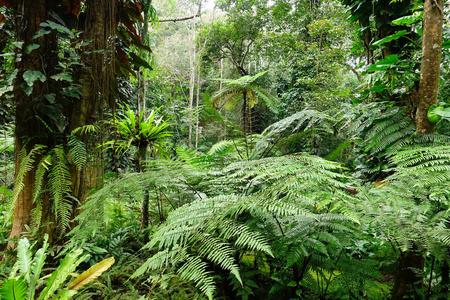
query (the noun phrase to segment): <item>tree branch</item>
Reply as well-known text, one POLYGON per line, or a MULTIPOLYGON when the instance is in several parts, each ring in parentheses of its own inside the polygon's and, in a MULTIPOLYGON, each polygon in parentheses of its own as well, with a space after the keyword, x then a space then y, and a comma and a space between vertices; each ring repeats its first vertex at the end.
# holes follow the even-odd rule
POLYGON ((197 15, 192 15, 192 16, 176 18, 162 19, 159 20, 160 24, 162 22, 172 22, 176 23, 174 22, 189 20, 195 18, 200 17, 200 14, 195 14, 197 15))

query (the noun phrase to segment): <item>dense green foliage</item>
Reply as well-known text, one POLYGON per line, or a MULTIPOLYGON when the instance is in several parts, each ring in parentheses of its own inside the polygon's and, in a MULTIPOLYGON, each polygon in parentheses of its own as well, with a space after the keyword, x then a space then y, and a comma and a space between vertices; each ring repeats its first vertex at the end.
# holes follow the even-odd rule
MULTIPOLYGON (((428 110, 428 118, 436 127, 432 134, 418 134, 416 115, 420 77, 423 1, 354 0, 310 1, 220 0, 213 9, 201 1, 158 1, 152 4, 148 1, 121 1, 116 28, 105 49, 89 52, 81 28, 74 28, 63 11, 52 11, 35 36, 56 39, 54 53, 59 56, 56 74, 46 74, 47 64, 38 70, 17 70, 17 61, 40 47, 36 43, 22 50, 12 22, 12 1, 0 1, 0 198, 0 247, 0 299, 429 299, 447 299, 450 294, 450 130, 448 5, 440 8, 444 19, 439 100, 428 110), (33 116, 45 130, 45 137, 26 137, 31 146, 18 148, 18 112, 12 109, 20 92, 32 96, 45 82, 58 84, 59 92, 45 92, 34 100, 33 116), (93 94, 100 100, 89 121, 74 127, 70 120, 75 104, 93 86, 102 86, 93 94), (18 204, 25 190, 30 190, 32 209, 21 239, 8 237, 18 204), (102 54, 107 62, 109 50, 116 53, 108 78, 83 78, 93 62, 83 54, 102 54), (77 191, 79 178, 89 178, 89 184, 77 191), (76 268, 88 271, 76 275, 76 268), (33 173, 31 185, 26 178, 33 173)), ((69 3, 80 3, 82 14, 87 1, 62 1, 58 9, 69 3)))

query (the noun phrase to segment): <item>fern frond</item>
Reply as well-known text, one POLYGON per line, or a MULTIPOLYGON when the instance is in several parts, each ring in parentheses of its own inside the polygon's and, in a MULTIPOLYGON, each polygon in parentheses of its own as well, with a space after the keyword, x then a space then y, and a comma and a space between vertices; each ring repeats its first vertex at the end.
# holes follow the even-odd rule
POLYGON ((73 134, 69 136, 68 144, 69 148, 69 152, 71 156, 72 161, 80 172, 86 163, 87 159, 87 152, 85 144, 80 140, 78 139, 76 135, 73 134))
POLYGON ((36 251, 34 259, 32 264, 31 271, 31 275, 29 283, 29 288, 28 292, 29 296, 29 299, 34 299, 35 289, 45 262, 47 256, 47 252, 46 252, 49 245, 48 242, 48 235, 46 234, 45 233, 42 247, 38 250, 36 251))
POLYGON ((21 239, 20 239, 18 244, 17 251, 17 263, 19 268, 20 274, 24 275, 27 282, 31 281, 30 280, 30 274, 32 263, 32 259, 31 246, 29 240, 25 238, 21 239))
POLYGON ((43 153, 47 146, 41 145, 35 145, 33 149, 27 154, 25 145, 21 150, 19 154, 19 158, 21 163, 15 179, 14 188, 12 194, 11 200, 9 204, 9 208, 7 214, 5 218, 5 222, 8 222, 12 216, 13 211, 20 194, 24 187, 24 182, 23 182, 25 174, 29 172, 34 168, 34 164, 37 157, 43 153))
POLYGON ((70 216, 72 213, 72 204, 69 198, 71 191, 71 178, 65 152, 61 145, 56 145, 53 150, 51 170, 48 177, 51 195, 54 202, 56 219, 63 229, 64 230, 70 227, 70 216))
POLYGON ((159 270, 164 268, 170 263, 176 262, 175 258, 178 253, 179 248, 175 247, 175 248, 170 250, 167 248, 158 252, 148 259, 132 274, 131 278, 135 278, 142 275, 150 270, 159 270))
POLYGON ((189 255, 183 251, 179 253, 183 258, 184 262, 182 266, 177 271, 180 275, 180 277, 186 280, 190 280, 195 282, 197 287, 210 299, 212 299, 215 291, 215 287, 211 273, 207 271, 207 264, 198 257, 189 255))
POLYGON ((206 233, 194 232, 190 240, 194 243, 199 243, 199 247, 198 251, 200 255, 205 257, 212 262, 219 265, 222 269, 229 270, 239 281, 242 285, 242 280, 239 273, 239 269, 238 265, 234 263, 232 254, 232 250, 228 243, 226 243, 221 240, 210 235, 206 233))
POLYGON ((277 144, 286 136, 290 136, 294 133, 300 130, 307 131, 314 127, 317 135, 325 134, 332 134, 334 131, 330 123, 336 122, 336 119, 324 113, 315 110, 305 109, 281 120, 267 127, 263 132, 261 138, 256 145, 251 158, 258 158, 270 149, 271 145, 277 144))

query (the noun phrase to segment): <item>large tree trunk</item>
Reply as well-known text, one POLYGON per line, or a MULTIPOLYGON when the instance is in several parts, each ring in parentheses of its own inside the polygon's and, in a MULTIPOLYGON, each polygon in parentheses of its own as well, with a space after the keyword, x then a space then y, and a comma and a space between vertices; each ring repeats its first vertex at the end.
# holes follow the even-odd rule
MULTIPOLYGON (((45 93, 51 93, 55 88, 48 84, 48 80, 42 82, 38 80, 34 82, 33 89, 30 95, 27 95, 21 86, 24 82, 23 77, 24 72, 28 70, 42 70, 42 64, 47 66, 47 76, 53 75, 55 62, 53 55, 57 47, 57 40, 54 34, 46 35, 34 40, 33 38, 37 30, 41 29, 40 23, 45 21, 48 17, 47 11, 54 1, 46 0, 26 1, 22 0, 15 3, 14 10, 21 13, 16 19, 16 41, 23 42, 22 48, 17 50, 16 54, 21 56, 21 60, 16 60, 15 68, 19 71, 15 81, 15 108, 16 112, 15 125, 15 177, 17 177, 22 161, 20 153, 24 148, 27 154, 33 149, 36 144, 48 145, 51 144, 46 127, 41 120, 47 121, 44 116, 40 116, 40 120, 36 117, 37 113, 33 110, 33 99, 41 97, 45 93), (28 54, 26 52, 27 45, 39 43, 39 47, 28 54)), ((35 169, 38 163, 34 163, 31 171, 25 173, 23 179, 23 187, 15 204, 12 227, 9 238, 11 239, 18 238, 24 230, 26 225, 30 224, 31 217, 30 213, 34 206, 33 201, 33 188, 35 180, 35 169)), ((8 247, 14 246, 11 242, 8 247)), ((41 157, 35 157, 37 161, 41 157)))
MULTIPOLYGON (((55 67, 58 62, 58 40, 56 31, 33 40, 33 37, 40 28, 42 22, 50 19, 49 12, 53 12, 60 2, 56 0, 43 0, 27 1, 23 0, 15 2, 14 8, 18 15, 16 22, 17 41, 24 43, 21 49, 17 50, 22 59, 15 66, 19 70, 15 83, 16 122, 15 127, 15 149, 16 179, 22 163, 20 153, 24 148, 28 154, 37 144, 45 145, 49 151, 54 146, 61 143, 59 135, 48 129, 48 125, 52 126, 52 120, 47 116, 45 111, 40 111, 35 107, 36 102, 43 101, 43 95, 48 94, 59 95, 60 87, 57 82, 49 78, 58 72, 55 67), (23 90, 23 75, 26 70, 39 71, 47 77, 43 83, 39 79, 34 82, 32 93, 28 95, 23 90), (27 45, 39 43, 39 48, 27 53, 27 45)), ((81 69, 81 75, 73 77, 79 79, 83 96, 79 99, 73 98, 72 107, 65 107, 64 113, 68 124, 65 133, 71 133, 73 129, 93 123, 101 112, 101 97, 105 102, 114 103, 113 99, 108 92, 111 88, 114 77, 114 62, 115 44, 114 40, 108 39, 114 33, 116 13, 114 1, 104 0, 89 0, 84 2, 86 6, 86 18, 84 39, 91 41, 81 55, 81 59, 87 67, 81 69)), ((78 136, 92 152, 83 170, 79 170, 74 166, 70 167, 73 194, 82 204, 86 198, 89 191, 98 184, 103 170, 98 150, 92 146, 95 141, 88 134, 79 132, 78 136)), ((31 220, 31 211, 34 207, 33 200, 33 188, 35 184, 37 162, 42 157, 36 156, 34 166, 23 175, 23 187, 15 205, 12 228, 10 234, 10 238, 18 238, 31 220)), ((59 235, 58 228, 53 211, 54 204, 49 195, 42 195, 42 223, 52 224, 45 229, 50 236, 49 240, 52 244, 59 235)), ((72 218, 76 213, 77 201, 73 201, 72 209, 72 218)), ((11 242, 8 247, 14 246, 11 242)))
POLYGON ((430 106, 437 103, 437 99, 440 77, 441 50, 443 22, 443 0, 426 0, 424 4, 423 36, 422 41, 422 59, 420 80, 419 87, 419 98, 416 104, 417 111, 415 115, 417 132, 422 134, 426 134, 434 132, 434 124, 429 121, 427 116, 428 110, 430 106))
MULTIPOLYGON (((417 132, 423 134, 434 133, 434 124, 428 121, 427 113, 430 106, 437 103, 437 95, 438 95, 441 53, 443 18, 443 0, 426 0, 424 4, 424 15, 422 45, 422 58, 421 73, 419 87, 419 96, 416 105, 416 124, 417 132)), ((392 299, 401 299, 412 291, 420 289, 423 281, 424 256, 416 247, 400 255, 398 269, 395 281, 392 299)))
MULTIPOLYGON (((111 88, 115 79, 114 64, 115 43, 110 37, 115 35, 115 7, 114 2, 106 0, 90 0, 86 2, 86 15, 85 32, 83 38, 91 41, 81 53, 83 62, 84 60, 89 68, 83 68, 80 80, 82 87, 83 96, 78 100, 74 101, 71 115, 69 119, 69 132, 77 128, 94 123, 100 118, 103 108, 102 103, 108 103, 114 110, 114 97, 111 92, 111 88)), ((73 166, 71 170, 74 196, 82 203, 84 203, 90 191, 100 183, 103 172, 103 165, 100 152, 95 148, 100 141, 100 137, 87 133, 80 133, 79 137, 85 144, 88 149, 88 160, 83 170, 77 170, 73 166)), ((77 208, 75 202, 73 208, 77 208)))

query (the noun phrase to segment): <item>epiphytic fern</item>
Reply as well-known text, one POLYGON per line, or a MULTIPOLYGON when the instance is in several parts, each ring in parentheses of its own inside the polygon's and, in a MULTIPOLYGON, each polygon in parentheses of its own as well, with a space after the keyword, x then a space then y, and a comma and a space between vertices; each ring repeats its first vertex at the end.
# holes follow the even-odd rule
POLYGON ((26 153, 26 147, 23 147, 19 153, 20 165, 18 172, 16 176, 14 187, 11 200, 10 205, 7 216, 9 216, 4 220, 8 221, 12 215, 14 209, 20 193, 24 187, 24 177, 26 173, 32 171, 36 158, 40 155, 45 151, 46 147, 42 145, 37 145, 28 153, 26 153))
POLYGON ((114 262, 113 256, 96 264, 73 280, 67 287, 62 288, 63 283, 88 256, 87 254, 82 255, 83 251, 80 248, 70 252, 61 261, 58 267, 48 276, 41 276, 47 255, 48 241, 48 235, 45 235, 42 248, 36 251, 34 258, 32 254, 32 247, 26 238, 19 241, 17 249, 17 259, 9 275, 9 279, 3 282, 3 286, 0 290, 0 296, 3 299, 19 299, 30 300, 37 299, 41 300, 52 299, 71 299, 74 294, 83 286, 94 280, 110 267, 114 262), (38 290, 38 283, 43 283, 48 278, 45 286, 40 292, 40 294, 35 296, 36 290, 38 290), (56 295, 53 294, 60 290, 56 295))
POLYGON ((56 220, 62 227, 64 229, 69 227, 70 217, 72 210, 72 204, 71 202, 74 198, 70 196, 71 192, 71 178, 65 152, 61 145, 56 145, 52 151, 52 164, 49 175, 48 174, 50 191, 54 203, 56 220))
MULTIPOLYGON (((72 185, 69 165, 63 145, 58 145, 48 150, 46 146, 40 145, 36 145, 27 155, 25 146, 21 151, 20 156, 21 164, 16 178, 13 192, 8 214, 11 216, 20 193, 24 187, 23 179, 26 173, 31 172, 35 173, 32 201, 35 206, 31 212, 31 222, 30 227, 34 234, 41 224, 44 194, 48 192, 49 198, 53 203, 56 223, 63 231, 69 227, 70 217, 72 213, 72 201, 77 201, 72 195, 71 185, 72 185)), ((78 168, 81 168, 85 161, 84 155, 83 144, 78 144, 72 150, 73 156, 78 168)))
POLYGON ((71 133, 68 140, 69 152, 71 156, 71 159, 73 163, 77 168, 80 172, 81 171, 85 164, 87 160, 87 153, 86 146, 82 141, 78 139, 76 135, 72 134, 71 133))

